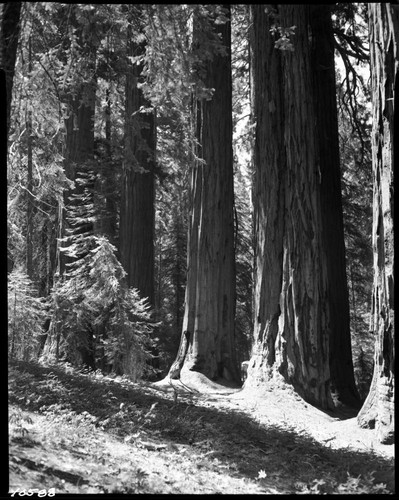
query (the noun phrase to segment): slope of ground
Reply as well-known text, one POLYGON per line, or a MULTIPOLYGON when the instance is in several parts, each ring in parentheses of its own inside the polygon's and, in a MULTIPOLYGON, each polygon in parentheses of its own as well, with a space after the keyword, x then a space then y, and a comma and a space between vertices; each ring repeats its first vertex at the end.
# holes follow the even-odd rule
POLYGON ((393 446, 377 445, 371 431, 358 428, 354 418, 339 420, 307 404, 291 390, 277 387, 264 392, 213 387, 205 395, 178 383, 134 384, 126 380, 108 378, 98 374, 82 374, 65 365, 47 366, 23 362, 11 364, 9 372, 9 492, 35 489, 48 491, 53 488, 56 494, 71 493, 243 494, 300 493, 394 493, 394 469, 393 446))

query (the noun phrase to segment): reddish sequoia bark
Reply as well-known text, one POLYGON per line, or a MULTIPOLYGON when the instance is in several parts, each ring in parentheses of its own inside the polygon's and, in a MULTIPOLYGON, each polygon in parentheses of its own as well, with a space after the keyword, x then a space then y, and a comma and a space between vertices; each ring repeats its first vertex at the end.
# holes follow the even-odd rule
POLYGON ((393 206, 394 186, 393 182, 395 165, 398 161, 398 110, 399 52, 399 13, 397 4, 369 4, 370 51, 371 57, 373 127, 372 134, 373 192, 373 240, 374 262, 374 284, 371 325, 376 337, 374 365, 374 372, 369 394, 358 416, 358 422, 361 427, 376 428, 378 438, 382 443, 389 444, 394 443, 394 237, 393 233, 394 219, 393 206))
POLYGON ((233 214, 233 175, 231 85, 230 22, 216 25, 228 55, 215 54, 212 60, 206 61, 204 87, 215 89, 211 100, 200 99, 196 103, 196 119, 197 134, 201 148, 199 152, 200 159, 192 169, 192 205, 189 226, 188 267, 182 339, 177 357, 169 372, 170 378, 179 378, 182 367, 193 372, 199 372, 211 379, 227 376, 239 381, 239 376, 234 350, 235 280, 233 214))

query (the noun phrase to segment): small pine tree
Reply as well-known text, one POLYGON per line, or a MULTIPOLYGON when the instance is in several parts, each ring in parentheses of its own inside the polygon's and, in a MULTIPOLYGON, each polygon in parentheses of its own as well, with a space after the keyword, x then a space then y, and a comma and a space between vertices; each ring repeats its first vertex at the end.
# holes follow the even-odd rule
POLYGON ((47 305, 45 299, 38 297, 36 287, 25 272, 19 267, 13 270, 8 276, 8 336, 9 338, 8 351, 10 359, 30 360, 37 358, 40 342, 39 343, 40 336, 44 334, 43 329, 43 325, 48 314, 47 305))
POLYGON ((151 338, 150 334, 157 325, 152 321, 152 312, 146 298, 140 298, 138 290, 126 287, 125 279, 126 273, 115 255, 117 249, 103 236, 86 235, 65 249, 66 255, 78 257, 67 265, 69 269, 64 278, 53 291, 53 300, 57 307, 57 317, 62 319, 63 351, 68 359, 78 364, 85 361, 78 355, 89 348, 96 367, 127 375, 134 380, 141 378, 150 367, 145 363, 150 357, 151 338))

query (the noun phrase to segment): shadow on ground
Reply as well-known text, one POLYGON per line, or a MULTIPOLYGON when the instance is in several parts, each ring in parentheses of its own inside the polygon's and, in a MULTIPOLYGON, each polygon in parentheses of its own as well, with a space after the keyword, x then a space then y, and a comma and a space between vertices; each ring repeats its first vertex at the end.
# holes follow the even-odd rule
POLYGON ((347 482, 348 478, 374 474, 374 483, 385 483, 389 492, 394 492, 394 461, 371 453, 340 449, 332 449, 317 442, 307 435, 296 432, 285 425, 259 425, 250 415, 239 410, 224 410, 213 407, 202 398, 193 395, 181 396, 175 402, 173 395, 161 393, 144 384, 138 384, 80 373, 62 365, 45 367, 36 363, 15 362, 9 365, 9 403, 17 405, 22 409, 34 412, 69 411, 78 414, 89 413, 93 418, 94 433, 96 427, 121 439, 131 436, 141 430, 161 441, 188 446, 195 454, 202 453, 226 465, 230 474, 256 480, 261 470, 285 491, 295 492, 303 484, 311 484, 315 479, 326 481, 330 484, 341 484, 347 482))

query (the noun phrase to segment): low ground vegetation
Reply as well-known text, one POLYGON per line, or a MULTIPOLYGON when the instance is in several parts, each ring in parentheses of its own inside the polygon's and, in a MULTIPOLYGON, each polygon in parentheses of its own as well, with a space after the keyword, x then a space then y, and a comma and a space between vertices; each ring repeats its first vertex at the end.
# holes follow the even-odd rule
POLYGON ((393 447, 373 444, 372 431, 358 429, 358 436, 353 434, 353 418, 339 419, 311 407, 292 392, 278 388, 269 391, 263 399, 238 389, 216 394, 201 394, 156 384, 133 383, 123 377, 105 377, 98 372, 84 373, 66 364, 48 365, 21 361, 9 363, 9 443, 10 491, 37 488, 63 493, 148 493, 297 494, 394 493, 394 470, 393 447))

